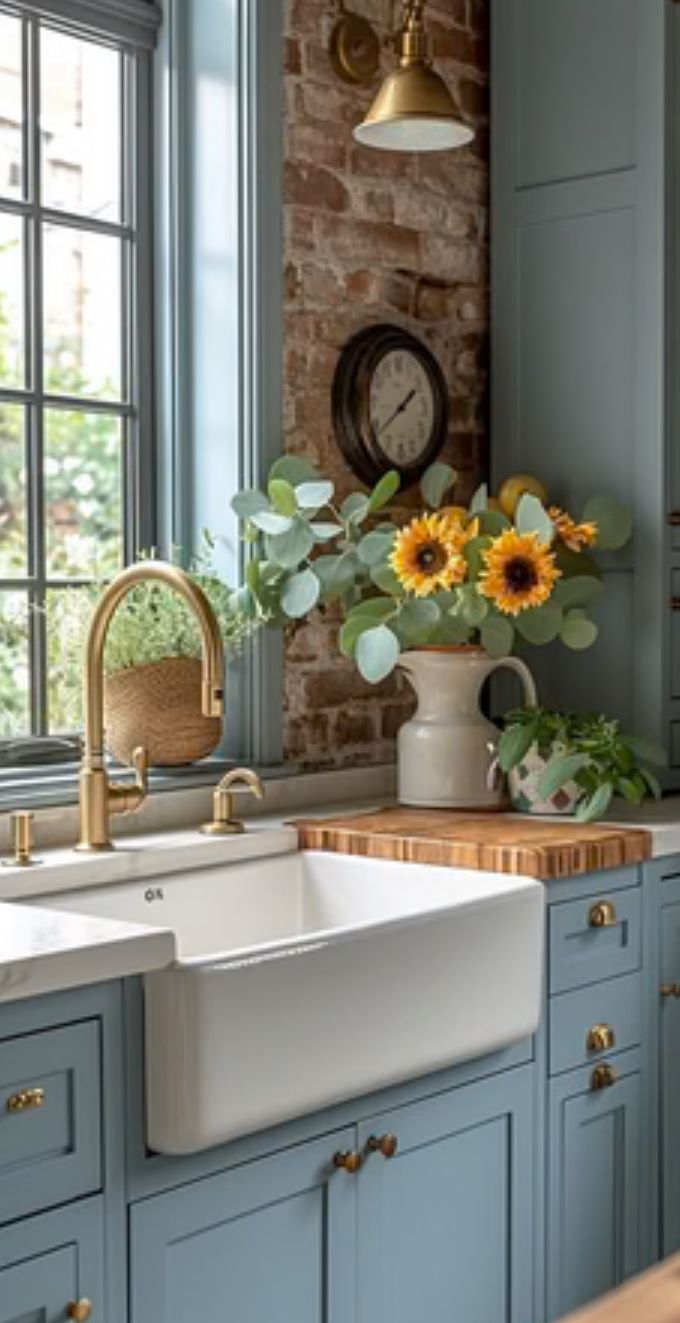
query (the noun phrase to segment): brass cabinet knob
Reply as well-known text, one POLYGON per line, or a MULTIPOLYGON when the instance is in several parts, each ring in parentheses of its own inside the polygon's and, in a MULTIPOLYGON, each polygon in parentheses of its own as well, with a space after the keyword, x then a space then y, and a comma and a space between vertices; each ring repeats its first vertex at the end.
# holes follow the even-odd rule
POLYGON ((334 1154, 333 1160, 333 1164, 336 1169, 341 1169, 346 1171, 350 1174, 357 1174, 363 1165, 363 1157, 361 1153, 356 1151, 347 1151, 343 1152, 339 1151, 334 1154))
POLYGON ((610 1050, 616 1046, 616 1038, 613 1029, 607 1023, 597 1023, 590 1028, 587 1037, 587 1050, 591 1052, 600 1052, 610 1050))
POLYGON ((380 1153, 386 1159, 391 1159, 396 1155, 398 1147, 398 1138, 392 1133, 387 1133, 381 1136, 370 1136, 367 1142, 367 1148, 369 1152, 380 1153))
POLYGON ((599 1091, 613 1086, 617 1081, 617 1077, 616 1072, 612 1066, 607 1063, 602 1063, 594 1068, 591 1078, 591 1089, 594 1091, 599 1091))
POLYGON ((68 1318, 74 1321, 74 1323, 88 1323, 93 1311, 93 1303, 88 1299, 84 1297, 69 1303, 66 1311, 68 1318))
POLYGON ((7 1111, 13 1114, 16 1114, 44 1107, 45 1095, 43 1088, 36 1087, 22 1090, 11 1096, 7 1101, 7 1111))
POLYGON ((668 512, 668 525, 672 527, 680 526, 680 510, 674 509, 668 512))
POLYGON ((662 998, 671 998, 680 999, 680 984, 674 983, 670 983, 668 984, 663 984, 660 989, 660 994, 662 998))
POLYGON ((617 919, 616 909, 613 903, 609 901, 599 901, 591 906, 588 915, 588 922, 590 927, 597 928, 603 928, 615 926, 617 919))

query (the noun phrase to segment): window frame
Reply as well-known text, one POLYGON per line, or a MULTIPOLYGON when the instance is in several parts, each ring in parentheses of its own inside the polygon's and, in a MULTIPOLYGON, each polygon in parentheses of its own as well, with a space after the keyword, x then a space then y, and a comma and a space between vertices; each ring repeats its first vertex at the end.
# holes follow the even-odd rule
POLYGON ((120 402, 72 398, 74 408, 121 419, 124 491, 123 561, 132 560, 139 549, 156 543, 157 515, 154 375, 153 258, 153 48, 161 15, 156 6, 135 0, 2 0, 1 10, 22 21, 23 101, 22 150, 27 179, 22 199, 2 198, 2 212, 21 219, 24 238, 24 337, 30 369, 22 388, 0 387, 0 401, 24 407, 28 469, 27 539, 30 549, 27 573, 0 579, 0 590, 24 592, 29 603, 29 657, 32 677, 29 710, 33 733, 0 740, 0 801, 6 785, 17 775, 16 758, 23 764, 28 756, 40 777, 53 762, 76 757, 78 739, 47 733, 47 641, 44 614, 30 607, 30 602, 44 598, 46 585, 75 587, 86 580, 46 575, 43 541, 44 409, 53 404, 68 408, 68 395, 52 395, 44 389, 42 344, 43 228, 45 222, 86 233, 117 235, 122 241, 123 276, 121 338, 124 391, 120 402), (40 24, 75 37, 113 46, 121 55, 121 131, 128 143, 121 164, 121 216, 117 222, 103 222, 79 213, 44 206, 40 192, 41 161, 39 52, 40 24))

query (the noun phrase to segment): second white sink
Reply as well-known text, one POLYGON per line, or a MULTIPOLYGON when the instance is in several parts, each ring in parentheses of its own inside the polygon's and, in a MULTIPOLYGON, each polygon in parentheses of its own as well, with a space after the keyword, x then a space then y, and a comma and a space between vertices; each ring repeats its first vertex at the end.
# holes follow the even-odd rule
POLYGON ((197 1151, 378 1087, 484 1054, 533 1032, 538 1023, 543 949, 544 888, 531 879, 314 852, 301 852, 202 870, 146 883, 102 887, 49 899, 49 906, 161 925, 175 930, 179 957, 169 969, 145 977, 148 1142, 154 1150, 174 1154, 197 1151))

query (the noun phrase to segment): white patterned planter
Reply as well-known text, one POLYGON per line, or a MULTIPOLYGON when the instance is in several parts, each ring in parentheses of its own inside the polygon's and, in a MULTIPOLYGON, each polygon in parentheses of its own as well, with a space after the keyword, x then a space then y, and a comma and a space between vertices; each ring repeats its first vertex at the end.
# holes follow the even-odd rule
MULTIPOLYGON (((510 771, 508 778, 508 788, 513 809, 518 812, 540 815, 572 815, 584 793, 583 789, 574 781, 568 782, 546 800, 539 793, 539 783, 548 765, 548 760, 540 754, 536 745, 532 745, 518 766, 510 771)), ((552 754, 565 752, 561 747, 553 746, 552 754)))

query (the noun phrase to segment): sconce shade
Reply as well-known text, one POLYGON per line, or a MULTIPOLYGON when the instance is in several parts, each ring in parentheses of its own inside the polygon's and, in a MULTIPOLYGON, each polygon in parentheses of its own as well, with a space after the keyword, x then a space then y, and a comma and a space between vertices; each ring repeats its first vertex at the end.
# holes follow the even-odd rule
POLYGON ((462 121, 452 97, 444 81, 434 70, 428 57, 423 18, 424 0, 407 0, 403 25, 399 36, 400 64, 384 81, 365 119, 354 130, 354 137, 362 144, 383 150, 421 152, 448 150, 464 146, 474 138, 474 131, 462 121))

